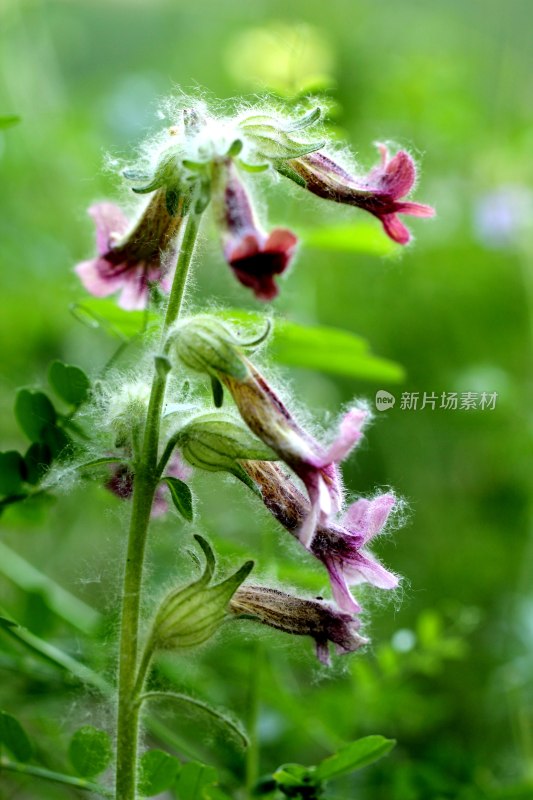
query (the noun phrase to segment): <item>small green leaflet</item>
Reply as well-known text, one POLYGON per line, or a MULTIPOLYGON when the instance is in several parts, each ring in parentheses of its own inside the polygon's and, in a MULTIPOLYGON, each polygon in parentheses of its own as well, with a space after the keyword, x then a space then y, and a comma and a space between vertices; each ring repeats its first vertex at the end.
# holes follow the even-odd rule
POLYGON ((33 750, 30 740, 22 727, 16 718, 4 711, 0 711, 0 743, 6 747, 18 761, 27 762, 32 756, 33 750))
POLYGON ((329 780, 358 770, 378 760, 389 753, 396 744, 395 740, 391 740, 379 735, 371 735, 355 741, 351 743, 323 761, 316 767, 315 776, 318 780, 329 780))
POLYGON ((0 452, 0 495, 5 495, 7 496, 14 495, 20 492, 22 488, 22 483, 25 478, 25 465, 24 460, 18 451, 8 451, 6 452, 0 452))
POLYGON ((70 405, 78 406, 87 399, 90 387, 90 382, 84 371, 79 367, 66 364, 56 359, 50 366, 48 374, 49 383, 60 398, 70 405))
POLYGON ((210 800, 209 789, 216 784, 217 778, 217 773, 214 768, 198 762, 191 761, 183 765, 178 777, 176 784, 176 788, 179 800, 210 800))
POLYGON ((187 521, 192 522, 193 518, 193 504, 191 491, 186 483, 177 478, 166 476, 161 480, 168 485, 174 505, 177 510, 187 521))
POLYGON ((56 412, 50 400, 43 392, 25 389, 21 389, 17 392, 15 404, 15 416, 22 430, 31 441, 44 441, 44 431, 51 426, 54 426, 56 421, 56 412))
POLYGON ((147 797, 151 797, 167 790, 173 785, 180 770, 181 766, 177 759, 163 751, 156 749, 145 751, 140 760, 139 775, 139 783, 138 790, 141 795, 147 797))
POLYGON ((79 775, 86 778, 91 778, 103 772, 111 762, 112 754, 112 747, 110 737, 105 731, 89 726, 84 726, 75 732, 70 742, 68 753, 70 760, 74 768, 79 775))

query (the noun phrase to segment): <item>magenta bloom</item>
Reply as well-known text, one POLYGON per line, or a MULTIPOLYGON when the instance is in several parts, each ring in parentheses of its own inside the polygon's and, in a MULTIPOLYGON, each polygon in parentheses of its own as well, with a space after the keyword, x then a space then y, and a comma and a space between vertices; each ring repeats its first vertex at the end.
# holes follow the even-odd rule
POLYGON ((398 213, 421 217, 432 217, 436 213, 431 206, 402 200, 412 189, 416 180, 416 168, 413 160, 407 152, 400 151, 390 159, 388 149, 384 144, 377 144, 382 158, 380 164, 372 169, 365 178, 357 178, 351 175, 332 159, 319 152, 315 152, 290 161, 290 166, 305 182, 308 190, 320 197, 344 204, 352 205, 367 211, 380 220, 388 236, 397 243, 404 245, 410 241, 410 232, 399 218, 398 213))
POLYGON ((263 231, 256 221, 250 198, 231 160, 219 166, 221 173, 218 177, 221 188, 218 203, 218 213, 219 223, 222 233, 224 256, 240 283, 252 290, 257 298, 264 301, 271 300, 277 296, 279 290, 273 278, 286 270, 294 254, 297 243, 297 237, 288 229, 276 228, 268 234, 263 231))
POLYGON ((382 532, 396 501, 392 493, 380 495, 371 500, 361 498, 348 508, 339 524, 329 520, 324 524, 318 524, 314 538, 307 544, 299 534, 304 521, 309 515, 309 502, 285 473, 275 463, 258 461, 243 462, 244 469, 261 490, 264 503, 276 519, 305 546, 307 550, 322 562, 328 571, 334 597, 341 611, 356 613, 362 610, 348 588, 364 581, 383 589, 395 589, 399 582, 398 577, 384 568, 380 563, 365 547, 382 532))
POLYGON ((395 589, 399 583, 398 577, 388 570, 365 548, 369 542, 383 531, 389 516, 396 502, 394 495, 388 492, 371 500, 361 498, 348 508, 339 525, 334 524, 318 529, 310 551, 323 562, 328 571, 334 598, 341 609, 351 613, 361 611, 360 607, 348 588, 363 581, 383 589, 395 589))
POLYGON ((165 291, 169 291, 171 274, 174 261, 176 240, 181 221, 180 213, 172 216, 167 211, 164 190, 158 190, 153 196, 136 226, 127 234, 130 224, 118 206, 105 202, 95 204, 88 210, 96 226, 97 258, 80 263, 75 270, 87 290, 96 297, 105 297, 120 290, 119 305, 126 310, 144 309, 148 300, 150 283, 159 283, 165 291))
POLYGON ((301 428, 264 378, 250 362, 246 361, 250 375, 242 381, 220 372, 219 377, 231 393, 242 417, 249 428, 288 465, 303 482, 307 490, 311 505, 309 512, 301 521, 299 536, 306 547, 312 540, 317 524, 325 524, 332 513, 339 511, 342 504, 343 492, 337 464, 347 457, 362 436, 362 430, 368 414, 363 408, 354 407, 346 413, 341 421, 337 435, 328 447, 321 446, 311 435, 301 428))

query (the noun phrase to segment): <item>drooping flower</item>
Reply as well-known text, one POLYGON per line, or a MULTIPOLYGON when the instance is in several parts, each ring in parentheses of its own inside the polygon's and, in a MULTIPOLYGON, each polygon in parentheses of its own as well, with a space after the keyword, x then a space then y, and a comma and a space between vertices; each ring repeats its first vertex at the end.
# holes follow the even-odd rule
MULTIPOLYGON (((134 473, 129 465, 122 463, 113 467, 112 474, 105 484, 106 488, 121 499, 128 500, 132 498, 134 486, 134 473)), ((165 476, 177 478, 183 481, 188 481, 192 473, 191 467, 184 462, 179 453, 174 452, 166 467, 165 476)), ((168 510, 168 490, 164 484, 160 483, 155 492, 151 515, 155 518, 164 515, 168 510)))
POLYGON ((230 610, 235 614, 255 617, 261 623, 293 635, 311 636, 315 641, 317 654, 320 661, 325 664, 330 664, 329 642, 335 644, 337 653, 347 653, 355 651, 369 641, 359 634, 360 622, 350 614, 339 611, 326 602, 320 600, 300 598, 275 589, 262 586, 244 585, 238 588, 229 603, 230 610))
POLYGON ((342 505, 343 491, 337 464, 346 458, 362 436, 362 429, 368 417, 368 411, 355 405, 342 417, 337 434, 329 446, 324 446, 300 426, 265 379, 251 363, 247 361, 250 375, 244 380, 239 380, 230 375, 221 375, 220 380, 230 391, 243 419, 251 430, 287 464, 304 483, 310 499, 309 513, 301 521, 299 536, 303 544, 307 546, 312 542, 317 524, 326 524, 331 515, 339 511, 342 505))
POLYGON ((298 239, 290 230, 283 228, 275 228, 268 234, 263 231, 257 221, 251 200, 245 187, 239 177, 233 161, 229 158, 220 161, 217 165, 215 182, 214 201, 217 219, 222 236, 224 256, 240 283, 252 290, 257 298, 264 301, 271 300, 277 296, 279 291, 274 278, 286 270, 294 254, 298 239))
POLYGON ((166 197, 166 190, 158 189, 153 195, 136 225, 128 232, 130 224, 120 209, 112 203, 104 202, 93 205, 88 211, 96 226, 96 241, 98 254, 96 258, 78 264, 75 270, 87 290, 96 297, 105 297, 120 290, 119 305, 126 310, 142 309, 147 305, 150 283, 158 283, 164 291, 169 291, 176 251, 176 242, 182 218, 179 205, 174 214, 170 214, 166 197))
POLYGON ((329 446, 324 446, 302 428, 261 374, 242 352, 243 345, 237 340, 230 329, 219 320, 206 316, 180 322, 173 335, 176 352, 183 362, 194 370, 207 373, 223 384, 230 392, 244 421, 251 431, 287 464, 305 484, 311 504, 310 512, 302 524, 300 535, 306 545, 311 542, 317 523, 325 524, 331 514, 340 510, 343 497, 342 486, 337 464, 347 457, 362 435, 362 429, 368 417, 368 410, 355 405, 342 418, 337 435, 329 446))
MULTIPOLYGON (((384 567, 365 547, 382 532, 396 503, 396 497, 391 493, 386 493, 369 500, 362 497, 347 508, 339 523, 329 520, 324 524, 319 523, 314 537, 306 548, 324 564, 329 574, 333 595, 340 609, 350 613, 362 610, 348 587, 363 582, 367 582, 379 588, 394 589, 399 585, 399 578, 384 567)), ((299 532, 303 522, 309 514, 309 504, 306 498, 277 464, 260 461, 248 461, 243 463, 243 468, 260 489, 264 503, 280 524, 302 542, 299 532)))
MULTIPOLYGON (((411 191, 416 181, 416 169, 413 159, 406 151, 400 150, 394 157, 390 158, 388 148, 383 144, 378 144, 381 159, 380 164, 373 168, 365 178, 356 178, 330 157, 320 152, 313 152, 287 162, 289 170, 293 170, 297 178, 303 179, 306 188, 317 196, 340 203, 352 205, 367 211, 380 220, 387 235, 395 242, 404 245, 410 241, 410 232, 399 218, 398 213, 421 217, 432 217, 436 213, 431 206, 403 200, 411 191)), ((282 174, 291 177, 290 172, 283 171, 282 174)))

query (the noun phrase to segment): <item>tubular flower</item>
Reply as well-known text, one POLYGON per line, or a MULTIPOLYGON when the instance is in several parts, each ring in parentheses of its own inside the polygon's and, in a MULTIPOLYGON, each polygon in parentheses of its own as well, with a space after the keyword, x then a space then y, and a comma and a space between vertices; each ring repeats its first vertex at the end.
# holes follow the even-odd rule
POLYGON ((303 635, 310 636, 315 640, 317 655, 320 661, 325 664, 330 664, 329 642, 335 644, 337 653, 354 652, 369 641, 358 633, 360 622, 349 614, 337 611, 324 601, 300 598, 275 589, 259 586, 247 585, 238 587, 229 604, 230 611, 235 614, 256 617, 261 623, 293 635, 303 635))
POLYGON ((394 241, 403 245, 407 244, 411 237, 409 231, 396 215, 405 214, 421 217, 432 217, 436 213, 431 206, 402 200, 412 189, 416 180, 416 169, 413 159, 406 151, 401 150, 390 159, 388 149, 384 144, 378 144, 381 160, 380 164, 372 169, 366 177, 360 178, 351 175, 341 166, 332 159, 320 152, 311 153, 287 162, 291 169, 304 183, 306 188, 317 196, 340 203, 352 205, 367 211, 380 220, 387 235, 394 241))
POLYGON ((194 370, 207 373, 225 386, 231 394, 243 420, 251 431, 297 474, 306 487, 311 504, 310 512, 302 524, 299 534, 305 546, 311 542, 317 523, 325 524, 331 513, 339 511, 344 497, 337 464, 347 456, 362 436, 362 429, 369 413, 361 407, 353 407, 342 418, 337 435, 328 447, 324 447, 300 426, 261 374, 242 352, 242 347, 249 346, 238 341, 231 330, 217 319, 205 316, 181 322, 173 334, 176 352, 183 362, 194 370))
POLYGON ((158 283, 165 291, 169 291, 172 268, 176 251, 176 242, 182 218, 179 207, 175 214, 170 214, 165 196, 165 190, 160 189, 154 193, 138 222, 128 234, 129 223, 119 208, 111 203, 105 202, 94 205, 88 210, 96 225, 97 258, 80 263, 75 269, 85 288, 94 296, 101 297, 120 291, 119 305, 126 310, 142 309, 147 305, 150 283, 158 283))
POLYGON ((221 231, 225 258, 240 283, 251 289, 259 300, 267 301, 277 297, 279 290, 273 278, 286 270, 293 256, 297 243, 297 237, 286 228, 276 228, 268 234, 261 229, 257 222, 250 198, 231 159, 225 159, 217 165, 215 182, 217 187, 214 192, 217 220, 221 231))
POLYGON ((332 513, 339 511, 342 504, 343 492, 337 464, 347 457, 362 436, 362 429, 367 418, 367 411, 359 407, 352 408, 342 418, 337 435, 329 446, 325 447, 319 443, 299 425, 260 373, 251 363, 247 362, 250 375, 244 380, 238 380, 229 375, 221 375, 220 380, 230 391, 242 417, 250 429, 288 465, 303 482, 307 490, 311 505, 308 514, 302 519, 298 534, 303 544, 308 547, 312 541, 317 524, 325 524, 332 513))
MULTIPOLYGON (((362 498, 350 505, 338 524, 330 521, 317 526, 315 537, 306 548, 324 564, 329 574, 333 595, 340 609, 352 614, 362 610, 348 588, 352 585, 365 581, 381 589, 395 589, 399 582, 398 577, 384 568, 376 558, 366 549, 366 545, 383 531, 389 516, 396 503, 396 497, 391 493, 385 493, 370 500, 362 498)), ((309 502, 285 473, 276 464, 260 461, 243 462, 243 468, 260 489, 264 503, 279 523, 300 540, 299 532, 302 522, 309 515, 309 502)))

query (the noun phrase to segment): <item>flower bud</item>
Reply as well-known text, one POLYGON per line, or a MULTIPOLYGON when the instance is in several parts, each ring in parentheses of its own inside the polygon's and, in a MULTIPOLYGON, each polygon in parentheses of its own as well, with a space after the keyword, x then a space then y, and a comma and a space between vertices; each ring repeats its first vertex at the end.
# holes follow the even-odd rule
POLYGON ((210 545, 203 537, 196 534, 195 538, 202 549, 206 559, 206 566, 201 578, 187 587, 173 591, 164 599, 157 613, 152 630, 151 645, 153 649, 180 649, 198 646, 215 634, 227 616, 228 604, 236 590, 249 574, 254 565, 254 561, 248 561, 235 573, 217 585, 211 585, 215 567, 215 557, 210 545))
POLYGON ((209 471, 227 471, 242 481, 253 490, 257 492, 257 487, 240 464, 249 460, 264 462, 277 459, 277 455, 259 440, 246 428, 223 415, 214 413, 197 417, 180 430, 176 442, 186 460, 193 466, 209 471))
POLYGON ((236 346, 238 342, 229 328, 221 321, 206 315, 199 315, 178 325, 173 336, 173 341, 177 355, 190 368, 199 372, 205 372, 217 378, 220 374, 229 375, 238 380, 245 380, 248 374, 248 368, 245 359, 236 346))
POLYGON ((360 626, 359 621, 350 615, 336 610, 327 603, 319 600, 304 599, 267 587, 246 585, 237 589, 230 602, 230 611, 235 614, 255 617, 262 623, 290 634, 311 636, 316 642, 318 659, 324 664, 329 664, 329 653, 328 642, 334 643, 338 653, 353 652, 369 641, 357 632, 360 626))

